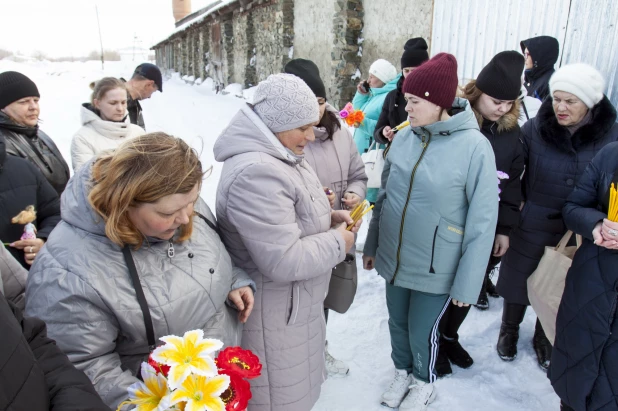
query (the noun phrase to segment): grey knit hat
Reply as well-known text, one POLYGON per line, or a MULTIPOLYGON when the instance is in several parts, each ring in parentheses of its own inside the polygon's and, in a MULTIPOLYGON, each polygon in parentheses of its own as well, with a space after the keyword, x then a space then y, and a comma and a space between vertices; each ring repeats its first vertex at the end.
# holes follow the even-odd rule
POLYGON ((255 112, 273 133, 287 131, 319 121, 319 106, 315 95, 303 80, 293 74, 274 74, 258 84, 254 96, 253 108, 255 112))

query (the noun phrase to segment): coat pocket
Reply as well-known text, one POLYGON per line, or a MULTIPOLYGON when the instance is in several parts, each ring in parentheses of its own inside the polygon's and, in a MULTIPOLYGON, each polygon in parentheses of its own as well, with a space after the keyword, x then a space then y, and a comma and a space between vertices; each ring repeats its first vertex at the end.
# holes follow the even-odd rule
POLYGON ((462 255, 462 246, 464 233, 464 229, 462 226, 441 218, 434 234, 431 265, 430 272, 438 274, 455 274, 462 255))
POLYGON ((307 298, 306 292, 299 282, 293 282, 291 288, 291 294, 289 300, 289 308, 287 311, 288 318, 287 319, 287 325, 291 325, 300 324, 304 322, 308 313, 308 308, 302 305, 311 302, 307 298))

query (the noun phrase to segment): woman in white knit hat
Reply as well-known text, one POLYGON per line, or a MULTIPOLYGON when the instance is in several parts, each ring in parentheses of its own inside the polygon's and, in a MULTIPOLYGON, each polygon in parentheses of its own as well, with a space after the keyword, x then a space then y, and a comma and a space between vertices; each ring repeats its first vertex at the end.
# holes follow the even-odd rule
POLYGON ((244 106, 214 144, 215 159, 224 163, 217 194, 216 210, 222 236, 235 264, 246 271, 257 284, 254 313, 243 330, 242 345, 257 354, 264 366, 260 377, 251 381, 253 395, 248 407, 253 411, 309 411, 319 397, 321 384, 325 377, 325 323, 323 307, 333 267, 344 260, 347 252, 352 248, 357 227, 347 232, 346 225, 352 222, 349 211, 332 211, 328 199, 316 174, 304 159, 305 146, 315 139, 313 126, 317 125, 320 117, 317 98, 304 81, 292 74, 276 74, 261 82, 256 89, 253 107, 244 106))
MULTIPOLYGON (((618 139, 618 126, 616 122, 616 110, 604 94, 604 79, 597 70, 587 64, 571 64, 561 68, 549 79, 550 97, 544 101, 536 117, 525 124, 522 129, 522 138, 526 171, 522 181, 524 204, 518 225, 510 234, 510 247, 503 257, 496 291, 504 298, 504 314, 498 342, 498 354, 504 361, 511 361, 516 358, 519 327, 529 303, 527 291, 527 279, 536 269, 546 246, 555 247, 567 230, 561 212, 567 198, 592 158, 606 145, 618 139)), ((539 365, 545 370, 549 367, 552 348, 539 322, 537 321, 533 342, 539 365)))

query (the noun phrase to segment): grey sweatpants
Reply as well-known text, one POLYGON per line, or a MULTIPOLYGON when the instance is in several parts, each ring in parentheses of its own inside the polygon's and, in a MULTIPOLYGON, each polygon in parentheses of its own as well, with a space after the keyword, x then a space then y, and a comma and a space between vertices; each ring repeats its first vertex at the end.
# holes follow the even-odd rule
POLYGON ((451 300, 449 294, 433 294, 409 289, 392 285, 387 282, 386 287, 386 298, 389 315, 389 327, 391 339, 392 352, 391 356, 396 369, 405 370, 413 374, 415 378, 425 382, 435 382, 437 378, 434 372, 434 368, 438 353, 439 337, 438 325, 443 314, 451 300))

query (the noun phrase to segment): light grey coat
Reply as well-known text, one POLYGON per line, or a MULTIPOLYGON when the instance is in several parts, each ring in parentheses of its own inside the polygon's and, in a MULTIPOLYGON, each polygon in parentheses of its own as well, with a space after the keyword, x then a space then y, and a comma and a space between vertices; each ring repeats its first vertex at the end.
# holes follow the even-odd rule
POLYGON ((262 376, 251 381, 253 399, 249 403, 250 411, 309 411, 318 399, 321 385, 325 378, 324 350, 325 340, 325 321, 323 315, 323 304, 328 288, 332 268, 345 258, 345 243, 340 233, 331 229, 330 205, 315 172, 304 160, 288 151, 249 107, 244 106, 214 144, 215 159, 224 163, 217 194, 217 214, 223 238, 235 264, 246 270, 257 285, 254 311, 243 329, 242 345, 258 355, 263 365, 262 376))
MULTIPOLYGON (((39 317, 47 323, 48 334, 69 357, 76 367, 87 374, 105 403, 113 409, 128 397, 127 388, 137 380, 136 375, 142 361, 146 360, 149 353, 144 321, 121 249, 105 236, 105 224, 87 202, 91 178, 92 161, 80 168, 63 193, 61 206, 62 220, 52 232, 30 271, 26 295, 26 315, 39 317)), ((228 294, 232 289, 254 284, 242 270, 233 267, 231 260, 216 232, 198 217, 194 217, 194 230, 191 238, 183 243, 174 243, 175 256, 168 257, 169 242, 152 239, 140 249, 132 252, 152 318, 156 339, 170 334, 182 336, 185 331, 202 328, 207 336, 220 339, 229 345, 239 343, 233 336, 238 322, 233 316, 238 314, 225 305, 228 294)), ((207 206, 200 200, 196 205, 196 211, 215 221, 207 206)))

